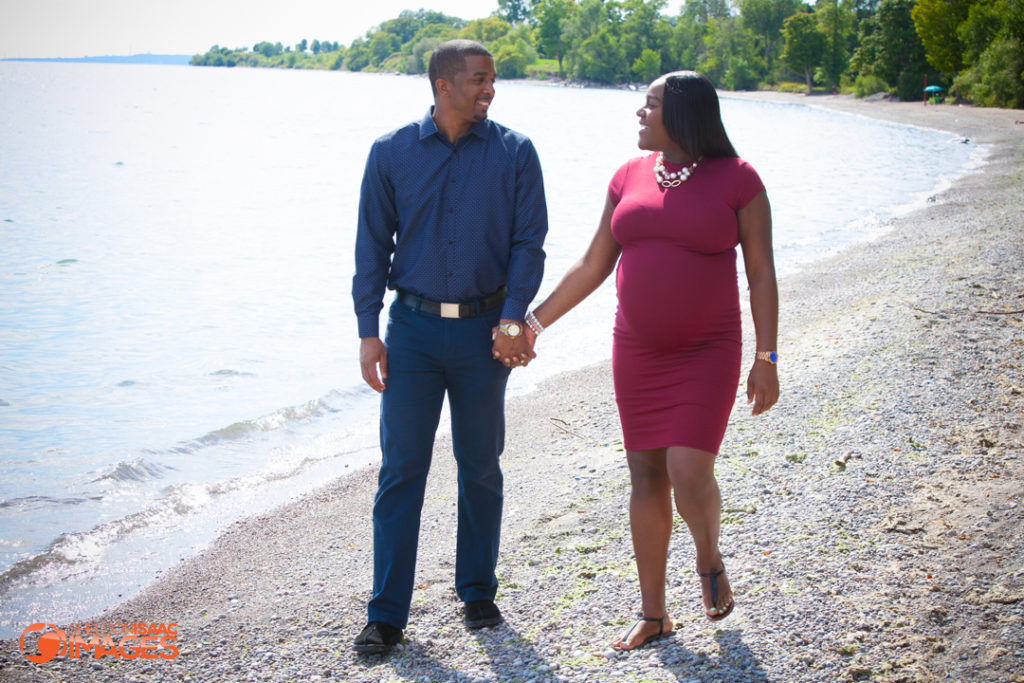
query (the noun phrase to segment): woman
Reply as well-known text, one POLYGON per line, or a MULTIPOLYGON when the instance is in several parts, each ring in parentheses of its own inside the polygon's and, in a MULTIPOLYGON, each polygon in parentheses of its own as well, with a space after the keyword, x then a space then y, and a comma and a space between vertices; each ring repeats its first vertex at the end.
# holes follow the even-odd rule
POLYGON ((736 156, 722 123, 716 91, 708 80, 695 72, 675 72, 658 78, 648 87, 645 104, 639 111, 639 147, 652 153, 625 163, 613 176, 599 228, 584 256, 570 269, 553 293, 527 317, 529 341, 594 291, 617 266, 617 301, 612 362, 615 390, 631 478, 630 523, 641 591, 642 617, 612 644, 628 651, 672 632, 674 625, 665 606, 666 563, 673 518, 672 499, 693 536, 706 616, 715 621, 730 614, 735 603, 718 546, 721 500, 713 466, 735 398, 741 363, 741 336, 735 246, 741 245, 756 333, 756 348, 747 382, 747 397, 755 416, 768 410, 780 395, 775 360, 778 300, 772 250, 770 205, 755 169, 736 156))

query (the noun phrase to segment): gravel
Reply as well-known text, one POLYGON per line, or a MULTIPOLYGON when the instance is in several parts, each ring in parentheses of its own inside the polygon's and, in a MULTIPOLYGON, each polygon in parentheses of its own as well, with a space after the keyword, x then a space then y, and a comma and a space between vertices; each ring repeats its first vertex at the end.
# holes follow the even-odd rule
POLYGON ((505 469, 506 495, 498 601, 507 623, 491 629, 466 631, 453 587, 456 484, 449 443, 439 438, 424 510, 416 586, 406 641, 387 656, 356 656, 350 643, 363 625, 372 572, 371 511, 376 471, 359 470, 272 512, 236 523, 206 551, 186 561, 95 621, 177 622, 180 656, 170 660, 62 659, 31 665, 13 640, 0 644, 0 679, 12 681, 611 681, 1024 681, 1024 519, 1021 515, 1024 371, 1024 201, 1024 112, 820 98, 817 104, 886 119, 941 128, 993 146, 987 166, 892 225, 886 236, 818 263, 781 282, 781 401, 767 416, 752 418, 739 397, 716 469, 724 500, 722 545, 738 605, 730 618, 713 624, 703 618, 692 543, 680 521, 669 553, 668 605, 678 627, 674 635, 633 653, 615 652, 608 643, 634 620, 640 606, 626 511, 629 488, 607 362, 559 376, 510 405, 505 469))

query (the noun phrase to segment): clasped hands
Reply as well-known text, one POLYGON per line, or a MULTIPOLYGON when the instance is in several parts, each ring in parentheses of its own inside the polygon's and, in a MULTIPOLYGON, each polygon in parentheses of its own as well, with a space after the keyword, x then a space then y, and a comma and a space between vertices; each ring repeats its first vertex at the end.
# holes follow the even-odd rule
MULTIPOLYGON (((528 326, 523 325, 524 329, 523 333, 514 339, 500 332, 496 326, 492 331, 493 346, 492 351, 493 357, 507 367, 525 367, 537 354, 532 350, 537 336, 528 326)), ((387 349, 378 337, 361 338, 360 351, 360 365, 363 379, 375 392, 384 392, 387 375, 387 349)))
POLYGON ((533 351, 536 337, 531 328, 524 323, 519 323, 524 332, 513 338, 501 332, 497 326, 491 329, 493 342, 492 353, 493 358, 509 368, 524 367, 538 355, 533 351))

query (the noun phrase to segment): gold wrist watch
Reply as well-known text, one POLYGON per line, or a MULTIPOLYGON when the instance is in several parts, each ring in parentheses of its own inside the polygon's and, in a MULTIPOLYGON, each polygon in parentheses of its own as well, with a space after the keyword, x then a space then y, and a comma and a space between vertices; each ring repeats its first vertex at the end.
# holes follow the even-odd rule
POLYGON ((512 339, 519 337, 522 333, 522 327, 518 322, 510 322, 499 324, 499 331, 512 339))
POLYGON ((777 352, 773 351, 760 351, 755 354, 756 359, 763 360, 773 365, 777 364, 778 360, 778 356, 777 352))

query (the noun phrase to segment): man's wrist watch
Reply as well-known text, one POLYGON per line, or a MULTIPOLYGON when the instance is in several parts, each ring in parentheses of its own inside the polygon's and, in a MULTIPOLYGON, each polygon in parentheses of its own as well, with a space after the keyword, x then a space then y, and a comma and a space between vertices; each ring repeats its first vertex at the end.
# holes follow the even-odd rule
POLYGON ((777 352, 773 351, 760 351, 755 354, 756 359, 763 360, 773 365, 777 364, 778 360, 778 356, 777 352))
POLYGON ((499 331, 512 339, 519 337, 522 333, 522 326, 516 322, 508 322, 499 324, 499 331))

